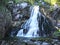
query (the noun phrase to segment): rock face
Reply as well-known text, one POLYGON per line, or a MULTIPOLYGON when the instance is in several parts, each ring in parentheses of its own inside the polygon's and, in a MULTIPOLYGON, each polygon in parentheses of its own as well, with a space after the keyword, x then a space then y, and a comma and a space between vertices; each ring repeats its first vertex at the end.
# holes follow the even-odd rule
POLYGON ((4 17, 0 12, 0 38, 4 37, 5 30, 4 26, 5 28, 5 21, 4 17))
POLYGON ((30 15, 29 14, 30 12, 29 12, 30 7, 29 7, 30 5, 28 5, 28 3, 24 2, 22 3, 15 4, 15 3, 10 3, 6 6, 7 8, 8 9, 7 12, 5 11, 5 13, 2 11, 5 16, 5 19, 6 21, 5 22, 6 22, 6 26, 5 26, 6 30, 7 30, 5 34, 6 36, 5 37, 11 36, 11 34, 15 35, 16 33, 15 32, 17 32, 20 28, 22 24, 29 18, 30 15), (12 21, 12 29, 10 27, 11 26, 11 21, 12 21), (11 15, 9 14, 8 10, 11 12, 11 15), (12 33, 13 31, 14 33, 12 33), (8 14, 6 15, 6 14, 8 14), (7 13, 8 12, 8 13, 7 13), (10 29, 9 28, 10 28, 10 29))
POLYGON ((1 5, 0 8, 0 39, 4 38, 6 32, 9 28, 11 23, 11 18, 12 20, 11 14, 5 7, 1 5))

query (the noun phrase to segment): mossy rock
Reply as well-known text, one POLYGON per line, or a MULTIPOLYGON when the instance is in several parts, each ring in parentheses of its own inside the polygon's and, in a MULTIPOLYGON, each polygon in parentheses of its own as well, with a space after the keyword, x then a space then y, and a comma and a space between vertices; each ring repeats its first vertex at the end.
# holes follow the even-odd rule
POLYGON ((35 41, 40 41, 44 42, 45 41, 50 43, 52 40, 52 38, 46 37, 39 37, 37 38, 33 38, 30 40, 35 41))
POLYGON ((11 14, 5 6, 1 5, 0 6, 0 39, 2 39, 5 35, 5 34, 8 29, 8 28, 11 24, 12 18, 11 14))

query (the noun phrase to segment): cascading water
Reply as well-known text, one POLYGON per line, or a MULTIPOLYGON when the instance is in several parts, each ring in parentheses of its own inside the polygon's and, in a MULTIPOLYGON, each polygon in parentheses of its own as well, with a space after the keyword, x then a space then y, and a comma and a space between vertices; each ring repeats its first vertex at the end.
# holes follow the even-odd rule
POLYGON ((55 30, 55 29, 50 19, 42 14, 39 10, 39 6, 38 5, 34 5, 31 9, 32 9, 31 12, 30 18, 22 25, 20 30, 18 32, 16 36, 21 37, 47 37, 52 36, 52 35, 55 30))
POLYGON ((39 36, 37 32, 39 30, 38 25, 37 16, 38 18, 39 10, 39 6, 35 5, 36 6, 33 6, 31 13, 31 15, 29 19, 25 24, 24 26, 23 24, 23 29, 20 29, 17 34, 16 36, 22 37, 20 36, 25 37, 38 37, 39 36), (23 33, 24 29, 27 29, 29 31, 25 34, 23 33))

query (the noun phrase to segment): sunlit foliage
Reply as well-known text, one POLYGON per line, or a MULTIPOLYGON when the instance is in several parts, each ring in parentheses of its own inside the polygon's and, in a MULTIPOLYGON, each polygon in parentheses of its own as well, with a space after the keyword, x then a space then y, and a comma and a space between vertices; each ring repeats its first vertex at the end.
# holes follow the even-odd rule
POLYGON ((51 0, 44 0, 44 2, 51 4, 51 0))
POLYGON ((40 1, 38 0, 13 0, 16 2, 14 3, 26 2, 30 3, 32 5, 36 2, 40 1))
POLYGON ((57 0, 51 0, 51 5, 52 5, 56 4, 57 0))
POLYGON ((60 5, 60 0, 44 0, 44 2, 46 2, 50 4, 51 5, 57 4, 60 5))
POLYGON ((0 0, 0 4, 4 4, 4 5, 8 3, 10 0, 0 0))
POLYGON ((35 1, 36 0, 15 0, 15 3, 24 2, 28 2, 33 5, 35 1))

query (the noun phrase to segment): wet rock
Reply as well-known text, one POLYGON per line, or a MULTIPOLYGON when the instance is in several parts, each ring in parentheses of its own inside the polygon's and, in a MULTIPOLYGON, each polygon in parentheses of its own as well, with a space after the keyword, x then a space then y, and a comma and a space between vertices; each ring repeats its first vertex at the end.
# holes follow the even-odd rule
POLYGON ((59 44, 57 45, 60 45, 60 42, 56 42, 59 44))
POLYGON ((27 45, 37 45, 33 42, 31 41, 26 42, 27 45))
POLYGON ((18 8, 14 8, 13 11, 13 15, 15 13, 16 15, 18 8))
POLYGON ((38 17, 39 19, 38 22, 39 20, 39 24, 40 34, 41 36, 45 37, 48 36, 46 37, 52 36, 52 35, 55 30, 55 29, 53 25, 51 20, 47 17, 44 15, 42 15, 38 17), (39 18, 39 17, 40 17, 41 18, 39 18))
POLYGON ((42 45, 51 45, 49 43, 45 42, 43 42, 42 45))
POLYGON ((56 39, 53 39, 53 42, 58 42, 60 40, 56 39))
POLYGON ((23 9, 27 7, 28 5, 28 3, 24 2, 20 4, 21 8, 23 9))
POLYGON ((35 41, 34 43, 37 45, 41 45, 43 43, 40 41, 35 41))
POLYGON ((8 9, 10 10, 12 14, 13 20, 17 20, 16 19, 18 20, 22 18, 21 17, 24 19, 25 17, 25 20, 27 16, 28 17, 27 20, 29 17, 29 7, 28 3, 24 2, 22 3, 12 4, 10 7, 8 4, 8 9), (19 17, 20 17, 21 18, 19 18, 19 17), (17 19, 17 18, 18 18, 18 19, 17 19))
POLYGON ((1 45, 5 45, 6 41, 2 41, 1 45))
POLYGON ((0 39, 4 37, 5 31, 5 21, 4 17, 2 13, 0 13, 0 39))
POLYGON ((20 20, 22 16, 19 14, 18 14, 15 16, 14 17, 15 22, 16 20, 19 21, 19 18, 20 20))

